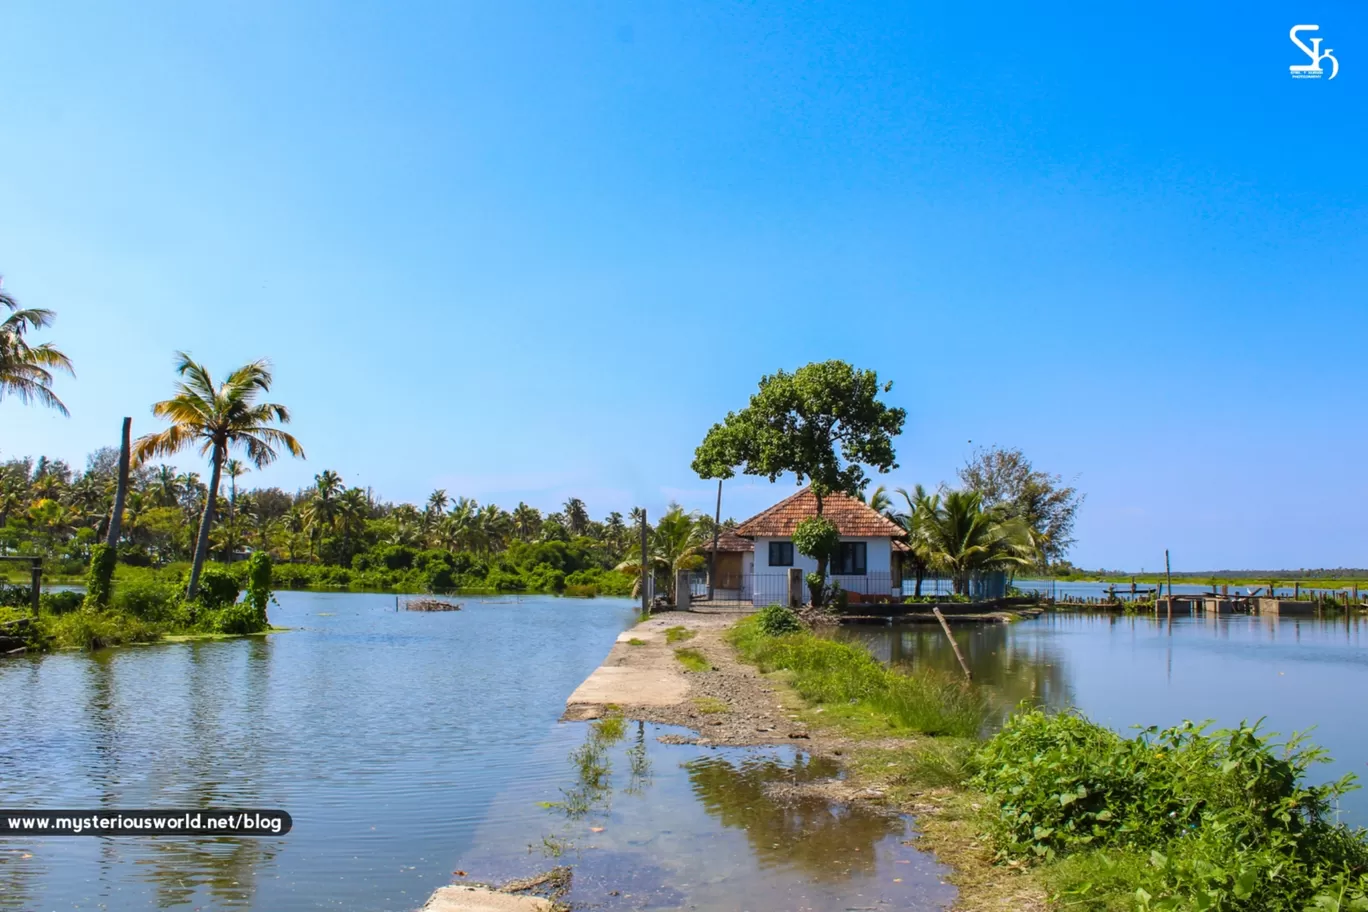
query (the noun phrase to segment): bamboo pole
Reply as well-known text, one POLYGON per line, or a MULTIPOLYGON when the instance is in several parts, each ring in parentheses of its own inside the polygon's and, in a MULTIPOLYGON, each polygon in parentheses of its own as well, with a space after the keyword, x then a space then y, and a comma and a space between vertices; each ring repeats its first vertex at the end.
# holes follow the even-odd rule
POLYGON ((963 656, 952 634, 948 623, 938 607, 933 606, 933 612, 938 620, 949 641, 953 651, 968 681, 972 681, 972 673, 963 656))
POLYGON ((1169 549, 1165 550, 1165 559, 1166 575, 1168 591, 1168 602, 1167 600, 1168 617, 1171 621, 1173 610, 1173 601, 1174 597, 1172 580, 1171 575, 1171 567, 1169 549))

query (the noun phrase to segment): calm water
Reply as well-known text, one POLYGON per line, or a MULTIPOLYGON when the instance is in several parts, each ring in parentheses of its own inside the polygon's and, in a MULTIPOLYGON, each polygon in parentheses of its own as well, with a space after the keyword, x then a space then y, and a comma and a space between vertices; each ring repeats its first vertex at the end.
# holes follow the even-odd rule
MULTIPOLYGON (((1231 725, 1266 717, 1265 728, 1285 735, 1313 728, 1311 739, 1331 752, 1334 762, 1317 768, 1317 776, 1330 780, 1348 772, 1368 778, 1368 732, 1358 705, 1368 686, 1368 621, 1357 618, 1329 620, 1239 616, 1163 618, 1061 613, 1009 625, 963 625, 952 628, 976 680, 991 686, 1005 708, 1024 700, 1054 708, 1075 707, 1094 720, 1123 732, 1136 724, 1167 726, 1189 719, 1231 725)), ((844 627, 838 635, 863 643, 882 661, 908 665, 927 664, 958 674, 958 664, 939 626, 844 627)), ((1368 791, 1353 792, 1343 801, 1344 820, 1368 826, 1368 791)))
POLYGON ((904 845, 906 821, 833 810, 822 802, 783 803, 768 798, 764 783, 821 775, 793 751, 727 751, 658 744, 656 728, 632 725, 617 733, 557 720, 567 695, 600 663, 618 633, 634 621, 634 606, 625 600, 468 600, 460 613, 395 613, 392 595, 284 593, 272 621, 295 629, 265 638, 145 647, 0 661, 0 804, 13 807, 280 807, 294 815, 295 829, 285 837, 244 839, 59 838, 0 841, 0 908, 29 910, 181 908, 279 910, 413 910, 460 869, 472 879, 501 880, 569 862, 578 872, 571 897, 599 908, 754 910, 837 909, 887 903, 914 909, 939 909, 954 895, 931 860, 904 845))

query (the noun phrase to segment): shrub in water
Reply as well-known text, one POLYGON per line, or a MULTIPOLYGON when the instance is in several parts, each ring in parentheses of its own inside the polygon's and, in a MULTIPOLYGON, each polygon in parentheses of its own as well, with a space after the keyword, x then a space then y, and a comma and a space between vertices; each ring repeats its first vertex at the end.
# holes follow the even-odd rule
POLYGON ((109 604, 115 567, 117 560, 117 553, 115 549, 99 543, 92 548, 90 565, 87 581, 87 596, 91 604, 97 607, 104 607, 109 604))
POLYGON ((198 599, 207 608, 216 609, 235 603, 240 595, 240 588, 236 579, 228 572, 215 568, 207 568, 201 573, 199 586, 198 599))
POLYGON ((169 621, 176 615, 182 596, 181 588, 171 583, 152 580, 140 580, 129 582, 121 582, 112 599, 114 609, 143 620, 156 623, 169 621))
POLYGON ((797 632, 803 628, 797 614, 785 606, 777 604, 771 604, 760 611, 757 615, 757 623, 761 632, 768 636, 779 636, 797 632))
POLYGON ((255 552, 248 561, 247 578, 247 593, 246 604, 250 606, 256 617, 256 630, 264 629, 268 626, 267 613, 269 603, 273 601, 272 586, 272 561, 266 552, 255 552))
POLYGON ((84 600, 84 596, 78 591, 65 590, 40 594, 40 604, 41 612, 45 614, 63 614, 79 609, 84 600))

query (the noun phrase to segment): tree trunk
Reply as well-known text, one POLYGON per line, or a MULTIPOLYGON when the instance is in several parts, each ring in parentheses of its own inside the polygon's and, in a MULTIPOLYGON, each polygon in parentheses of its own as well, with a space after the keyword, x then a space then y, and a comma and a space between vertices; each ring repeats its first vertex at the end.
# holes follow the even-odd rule
POLYGON ((130 465, 130 452, 131 418, 126 416, 123 420, 121 442, 115 498, 106 541, 107 547, 116 548, 121 534, 121 524, 125 505, 130 465))
POLYGON ((224 454, 224 447, 216 442, 213 450, 211 479, 198 535, 187 594, 187 598, 194 598, 197 593, 199 580, 208 549, 209 535, 212 524, 217 491, 220 482, 222 465, 224 454))
POLYGON ((925 574, 925 569, 919 562, 915 569, 915 581, 914 596, 920 599, 922 586, 925 574))

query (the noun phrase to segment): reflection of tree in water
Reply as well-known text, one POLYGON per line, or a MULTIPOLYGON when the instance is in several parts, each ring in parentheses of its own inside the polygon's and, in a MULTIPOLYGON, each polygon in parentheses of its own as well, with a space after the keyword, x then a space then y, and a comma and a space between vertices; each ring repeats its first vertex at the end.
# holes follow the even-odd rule
POLYGON ((14 848, 8 846, 0 851, 0 909, 28 910, 37 907, 32 898, 40 873, 33 863, 32 855, 35 853, 32 847, 14 848))
MULTIPOLYGON (((1061 655, 1050 649, 1043 638, 1015 636, 1010 624, 958 625, 952 629, 976 683, 987 687, 997 707, 1004 714, 1022 702, 1059 709, 1072 703, 1071 691, 1061 655)), ((954 676, 962 675, 950 644, 939 627, 916 625, 890 628, 845 628, 838 633, 841 639, 861 644, 883 663, 906 668, 929 667, 954 676)))
POLYGON ((686 764, 693 791, 707 811, 725 826, 744 830, 761 867, 796 867, 819 881, 839 881, 855 873, 872 874, 876 868, 875 846, 881 839, 905 833, 903 819, 855 807, 840 807, 818 797, 772 797, 765 786, 775 783, 800 783, 833 776, 836 768, 828 762, 800 757, 789 766, 772 757, 753 757, 736 764, 720 757, 705 757, 686 764))
POLYGON ((279 847, 273 839, 254 837, 206 837, 192 840, 149 840, 151 854, 138 859, 137 864, 145 867, 143 878, 155 883, 158 907, 165 908, 193 902, 197 891, 206 888, 214 901, 207 905, 213 908, 250 905, 256 889, 256 877, 260 868, 273 860, 279 847))

